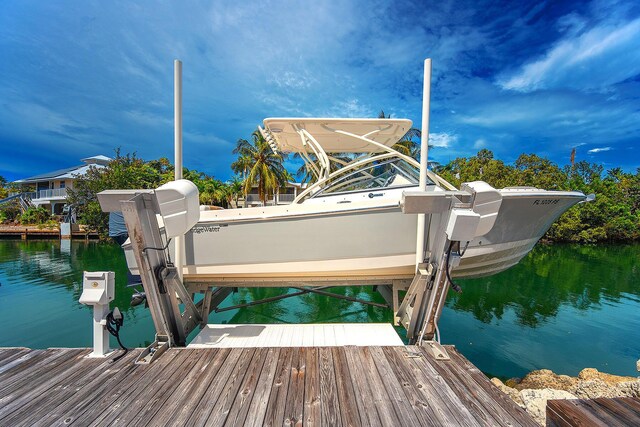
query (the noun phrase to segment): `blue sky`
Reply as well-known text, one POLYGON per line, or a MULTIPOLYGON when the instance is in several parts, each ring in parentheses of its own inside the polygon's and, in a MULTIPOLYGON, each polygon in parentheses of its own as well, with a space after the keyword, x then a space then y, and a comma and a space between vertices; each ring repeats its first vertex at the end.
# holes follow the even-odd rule
POLYGON ((430 159, 445 163, 456 157, 473 155, 481 148, 491 149, 498 158, 511 163, 522 152, 540 154, 562 165, 568 163, 571 149, 577 146, 577 159, 633 171, 640 165, 640 5, 633 1, 509 2, 447 1, 317 1, 172 2, 90 1, 3 1, 0 25, 0 175, 10 180, 73 165, 81 158, 99 154, 112 155, 116 146, 147 159, 173 155, 173 59, 183 60, 184 165, 226 180, 230 175, 231 152, 238 138, 247 138, 265 116, 375 117, 381 109, 395 117, 410 118, 420 127, 423 58, 433 58, 431 141, 430 159))

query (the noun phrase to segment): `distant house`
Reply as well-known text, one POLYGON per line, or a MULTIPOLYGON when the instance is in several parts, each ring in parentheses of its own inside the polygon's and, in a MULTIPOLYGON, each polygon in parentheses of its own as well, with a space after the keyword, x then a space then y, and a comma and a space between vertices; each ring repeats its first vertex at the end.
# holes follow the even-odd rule
POLYGON ((112 159, 102 155, 90 157, 81 160, 83 164, 38 175, 13 182, 19 186, 23 195, 30 200, 33 205, 38 206, 43 206, 53 214, 61 215, 66 201, 67 189, 73 188, 74 182, 78 177, 84 175, 91 166, 98 168, 104 168, 112 159))
MULTIPOLYGON (((266 204, 267 206, 288 204, 292 203, 299 193, 306 189, 307 183, 302 183, 288 182, 285 187, 280 189, 275 194, 268 198, 266 204)), ((246 202, 242 196, 239 200, 239 206, 249 207, 262 206, 263 204, 259 196, 258 187, 254 186, 248 194, 247 193, 246 202)))

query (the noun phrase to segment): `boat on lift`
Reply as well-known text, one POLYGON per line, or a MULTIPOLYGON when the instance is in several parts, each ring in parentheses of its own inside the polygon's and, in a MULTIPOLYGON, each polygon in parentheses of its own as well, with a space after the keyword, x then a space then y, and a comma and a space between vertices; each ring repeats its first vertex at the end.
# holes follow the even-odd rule
MULTIPOLYGON (((444 358, 446 352, 434 339, 449 285, 458 291, 452 277, 480 277, 494 274, 513 266, 529 252, 559 216, 573 205, 587 199, 581 192, 555 191, 526 187, 496 189, 481 181, 463 183, 459 190, 427 168, 427 140, 431 62, 428 58, 425 63, 421 162, 392 148, 412 127, 410 119, 303 118, 266 118, 260 131, 274 151, 299 154, 315 180, 288 205, 222 210, 200 210, 196 185, 179 177, 155 190, 106 190, 97 195, 104 212, 122 212, 131 239, 123 245, 130 271, 140 273, 156 329, 156 341, 141 354, 144 359, 155 357, 172 345, 184 345, 187 336, 234 287, 284 286, 300 288, 300 292, 324 292, 320 288, 350 284, 376 284, 394 310, 395 323, 405 326, 409 342, 426 342, 436 358, 444 358), (204 293, 204 298, 196 304, 193 294, 204 293)), ((181 139, 176 140, 176 164, 181 165, 181 139)))
MULTIPOLYGON (((317 179, 289 205, 206 211, 201 211, 198 223, 185 236, 184 281, 191 282, 262 284, 311 281, 380 282, 413 278, 416 268, 416 244, 417 216, 403 213, 403 196, 418 189, 420 164, 413 158, 400 153, 392 148, 411 128, 412 122, 406 119, 298 118, 267 118, 260 130, 274 151, 299 154, 317 179)), ((513 266, 528 253, 559 216, 573 205, 586 199, 583 193, 518 187, 496 190, 480 182, 465 187, 471 194, 480 185, 496 211, 491 219, 492 228, 462 244, 467 248, 451 275, 455 277, 479 277, 494 274, 513 266)), ((429 170, 425 192, 438 193, 456 191, 455 187, 429 170)))

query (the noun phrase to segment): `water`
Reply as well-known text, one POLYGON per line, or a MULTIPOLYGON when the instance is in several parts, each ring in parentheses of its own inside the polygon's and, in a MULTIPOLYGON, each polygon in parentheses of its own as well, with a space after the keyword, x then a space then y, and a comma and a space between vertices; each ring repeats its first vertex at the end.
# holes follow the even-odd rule
MULTIPOLYGON (((640 257, 640 245, 586 247, 582 246, 555 245, 538 247, 516 267, 490 278, 460 281, 464 290, 462 294, 450 294, 440 322, 443 343, 456 345, 460 351, 484 372, 503 377, 521 376, 533 369, 547 368, 559 373, 574 375, 582 368, 589 367, 620 375, 636 375, 635 362, 640 356, 640 272, 636 262, 640 257)), ((0 240, 0 347, 19 346, 34 348, 61 347, 88 347, 92 345, 91 308, 80 305, 82 271, 112 270, 116 272, 116 304, 125 314, 125 325, 121 333, 122 341, 129 346, 145 346, 153 339, 154 329, 148 310, 141 306, 130 308, 129 301, 133 290, 125 287, 126 267, 119 246, 80 242, 0 240)), ((391 322, 393 313, 389 310, 312 294, 308 294, 263 305, 210 314, 209 323, 304 323, 327 322, 391 322)), ((241 289, 222 304, 226 307, 293 291, 275 288, 241 289)), ((332 292, 383 303, 383 299, 368 287, 331 288, 332 292)))

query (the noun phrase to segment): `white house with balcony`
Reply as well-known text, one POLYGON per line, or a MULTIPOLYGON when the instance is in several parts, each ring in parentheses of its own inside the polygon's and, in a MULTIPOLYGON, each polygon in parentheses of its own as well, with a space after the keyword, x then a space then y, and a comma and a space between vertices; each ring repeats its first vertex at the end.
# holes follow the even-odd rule
MULTIPOLYGON (((286 186, 280 189, 275 194, 269 195, 266 206, 290 204, 297 196, 301 192, 308 187, 306 183, 287 182, 286 186)), ((254 186, 247 195, 246 200, 242 197, 239 200, 239 206, 250 207, 262 206, 263 204, 259 196, 258 186, 254 186)))
POLYGON ((19 185, 23 196, 28 197, 33 205, 46 207, 53 214, 61 215, 66 201, 67 189, 73 188, 75 180, 86 173, 90 167, 103 168, 113 159, 102 155, 97 156, 89 157, 81 160, 83 164, 34 176, 20 180, 14 181, 14 184, 19 185))

